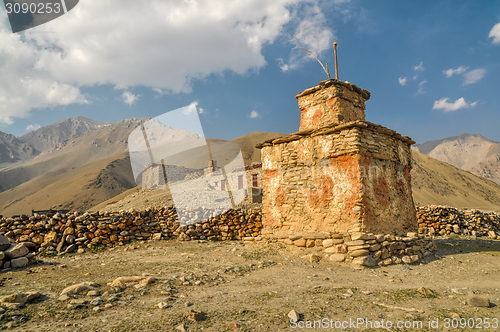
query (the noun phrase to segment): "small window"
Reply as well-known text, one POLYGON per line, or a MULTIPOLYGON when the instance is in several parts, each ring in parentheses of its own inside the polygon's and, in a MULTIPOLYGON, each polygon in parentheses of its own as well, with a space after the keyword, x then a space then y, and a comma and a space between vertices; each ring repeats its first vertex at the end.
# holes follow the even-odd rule
POLYGON ((238 188, 239 190, 243 189, 243 175, 239 175, 238 178, 238 188))
POLYGON ((254 187, 258 187, 258 174, 252 174, 252 186, 254 187))
POLYGON ((226 190, 226 182, 225 180, 221 180, 221 190, 224 191, 226 190))

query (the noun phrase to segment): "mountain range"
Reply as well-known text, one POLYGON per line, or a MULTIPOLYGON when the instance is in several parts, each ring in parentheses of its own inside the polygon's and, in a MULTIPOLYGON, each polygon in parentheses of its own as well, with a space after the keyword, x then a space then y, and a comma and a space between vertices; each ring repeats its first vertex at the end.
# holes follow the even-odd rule
POLYGON ((417 151, 439 160, 455 166, 478 176, 486 178, 500 184, 500 142, 493 141, 479 134, 471 134, 465 133, 458 136, 428 142, 413 146, 417 151))
MULTIPOLYGON (((84 211, 99 208, 138 191, 133 177, 128 149, 128 137, 137 126, 150 118, 132 118, 113 123, 101 122, 83 117, 62 120, 19 137, 0 132, 0 215, 29 214, 33 210, 53 208, 84 211)), ((463 134, 459 136, 417 145, 413 154, 414 163, 412 173, 413 193, 416 205, 438 204, 498 211, 500 207, 500 186, 492 181, 500 179, 498 168, 500 144, 478 135, 463 134)), ((212 143, 233 143, 240 147, 245 163, 260 162, 260 150, 255 148, 256 144, 285 134, 264 132, 254 132, 228 141, 217 139, 207 139, 212 143)), ((192 150, 190 157, 180 156, 188 165, 206 165, 192 150)), ((214 149, 213 153, 227 150, 229 154, 235 152, 230 149, 214 149)), ((221 160, 230 159, 230 155, 221 155, 221 160)), ((185 134, 178 131, 176 136, 185 134)))

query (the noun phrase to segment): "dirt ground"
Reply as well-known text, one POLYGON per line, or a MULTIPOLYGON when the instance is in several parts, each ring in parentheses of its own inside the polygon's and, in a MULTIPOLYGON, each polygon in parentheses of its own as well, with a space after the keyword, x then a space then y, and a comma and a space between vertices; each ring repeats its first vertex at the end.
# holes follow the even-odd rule
POLYGON ((482 330, 500 331, 500 241, 456 239, 437 239, 438 251, 420 265, 397 265, 358 270, 344 264, 334 263, 325 258, 316 264, 300 257, 316 249, 301 249, 276 243, 244 245, 240 242, 189 242, 167 241, 133 243, 129 245, 100 252, 52 257, 40 257, 44 262, 25 268, 1 273, 0 296, 27 291, 39 291, 44 296, 20 309, 6 310, 0 318, 2 328, 15 331, 182 331, 182 325, 188 331, 432 331, 472 331, 481 323, 482 330), (143 288, 115 289, 106 284, 121 276, 140 276, 144 274, 156 277, 156 281, 143 288), (65 301, 59 300, 61 290, 67 286, 86 281, 98 283, 100 295, 87 296, 85 292, 65 301), (469 292, 488 299, 491 303, 490 307, 474 307, 466 301, 469 292), (185 315, 190 309, 206 313, 201 321, 192 321, 185 315), (98 312, 89 301, 99 296, 103 301, 98 312), (300 321, 291 323, 288 315, 292 309, 300 316, 300 321), (417 291, 421 287, 428 289, 425 295, 417 291), (159 308, 161 301, 166 307, 159 308))

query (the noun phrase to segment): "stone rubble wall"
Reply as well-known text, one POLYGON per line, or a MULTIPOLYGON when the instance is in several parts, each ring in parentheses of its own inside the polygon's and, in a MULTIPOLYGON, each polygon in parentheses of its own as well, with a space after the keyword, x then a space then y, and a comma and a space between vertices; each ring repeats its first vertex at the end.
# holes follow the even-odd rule
POLYGON ((15 216, 11 218, 0 217, 0 267, 22 267, 37 260, 36 253, 44 252, 56 254, 84 252, 93 246, 115 247, 137 240, 149 240, 176 239, 181 241, 198 240, 224 241, 229 240, 241 240, 248 244, 273 242, 277 241, 300 248, 321 248, 331 261, 346 262, 367 266, 419 262, 436 248, 431 235, 487 236, 500 239, 500 215, 476 210, 459 210, 451 207, 435 206, 416 207, 419 224, 419 234, 409 232, 404 236, 396 236, 392 234, 346 233, 336 232, 306 233, 295 233, 291 235, 277 235, 263 229, 262 215, 259 209, 239 210, 230 210, 214 217, 214 209, 201 209, 184 212, 179 220, 175 209, 159 207, 147 209, 143 211, 95 212, 39 215, 29 216, 15 216), (192 221, 200 219, 204 221, 189 225, 192 221))
POLYGON ((493 239, 500 238, 500 214, 492 212, 485 212, 478 210, 459 210, 455 208, 446 206, 440 206, 430 205, 432 206, 417 207, 418 233, 423 235, 434 236, 440 235, 445 236, 454 234, 464 236, 470 236, 475 237, 488 236, 493 239))
POLYGON ((361 233, 331 233, 284 236, 280 236, 280 241, 288 245, 304 248, 320 247, 324 253, 328 256, 331 261, 352 263, 352 264, 371 267, 376 265, 383 266, 402 263, 409 264, 420 262, 432 252, 438 249, 432 238, 421 236, 414 232, 410 232, 402 237, 389 234, 384 235, 380 234, 377 235, 359 232, 361 233))
MULTIPOLYGON (((176 209, 159 207, 138 211, 102 212, 69 213, 64 215, 58 214, 51 215, 17 216, 10 218, 0 218, 0 234, 14 246, 18 244, 24 248, 18 250, 34 253, 43 252, 56 254, 77 252, 82 253, 93 246, 99 246, 112 247, 122 245, 134 240, 148 240, 177 239, 182 241, 195 240, 211 240, 215 241, 234 240, 240 240, 245 237, 258 237, 262 228, 261 214, 258 209, 246 210, 229 210, 219 215, 214 216, 214 209, 199 209, 192 211, 183 211, 179 221, 176 209), (191 221, 200 219, 204 221, 190 225, 191 221)), ((6 254, 0 254, 0 267, 10 267, 11 257, 6 254)), ((12 246, 6 241, 7 248, 12 246)), ((27 258, 33 258, 34 254, 27 258)))
POLYGON ((340 232, 359 231, 384 233, 394 231, 401 233, 417 229, 411 189, 411 160, 410 141, 391 130, 384 127, 366 122, 357 121, 342 125, 323 128, 319 130, 294 133, 289 136, 266 141, 261 146, 264 177, 264 226, 273 229, 281 229, 287 232, 332 230, 340 232))

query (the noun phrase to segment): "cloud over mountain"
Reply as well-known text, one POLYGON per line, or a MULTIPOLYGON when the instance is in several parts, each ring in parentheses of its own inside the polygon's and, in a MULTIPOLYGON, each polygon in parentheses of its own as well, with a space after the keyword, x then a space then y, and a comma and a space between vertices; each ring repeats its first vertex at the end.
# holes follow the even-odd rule
MULTIPOLYGON (((330 46, 332 34, 325 26, 325 18, 315 1, 289 0, 246 0, 180 1, 89 0, 80 3, 69 13, 40 27, 27 30, 22 35, 10 33, 5 13, 0 13, 0 58, 5 57, 10 61, 0 63, 2 78, 0 85, 0 122, 12 123, 14 117, 27 117, 32 109, 89 102, 79 89, 84 86, 110 84, 122 89, 134 86, 146 86, 162 92, 191 92, 192 80, 204 78, 211 74, 229 71, 240 74, 259 69, 267 63, 261 51, 265 44, 274 42, 283 32, 285 24, 290 23, 294 33, 293 40, 318 52, 330 46), (295 10, 299 3, 308 3, 302 10, 295 10)), ((131 93, 123 95, 124 103, 131 104, 137 99, 131 93)))

